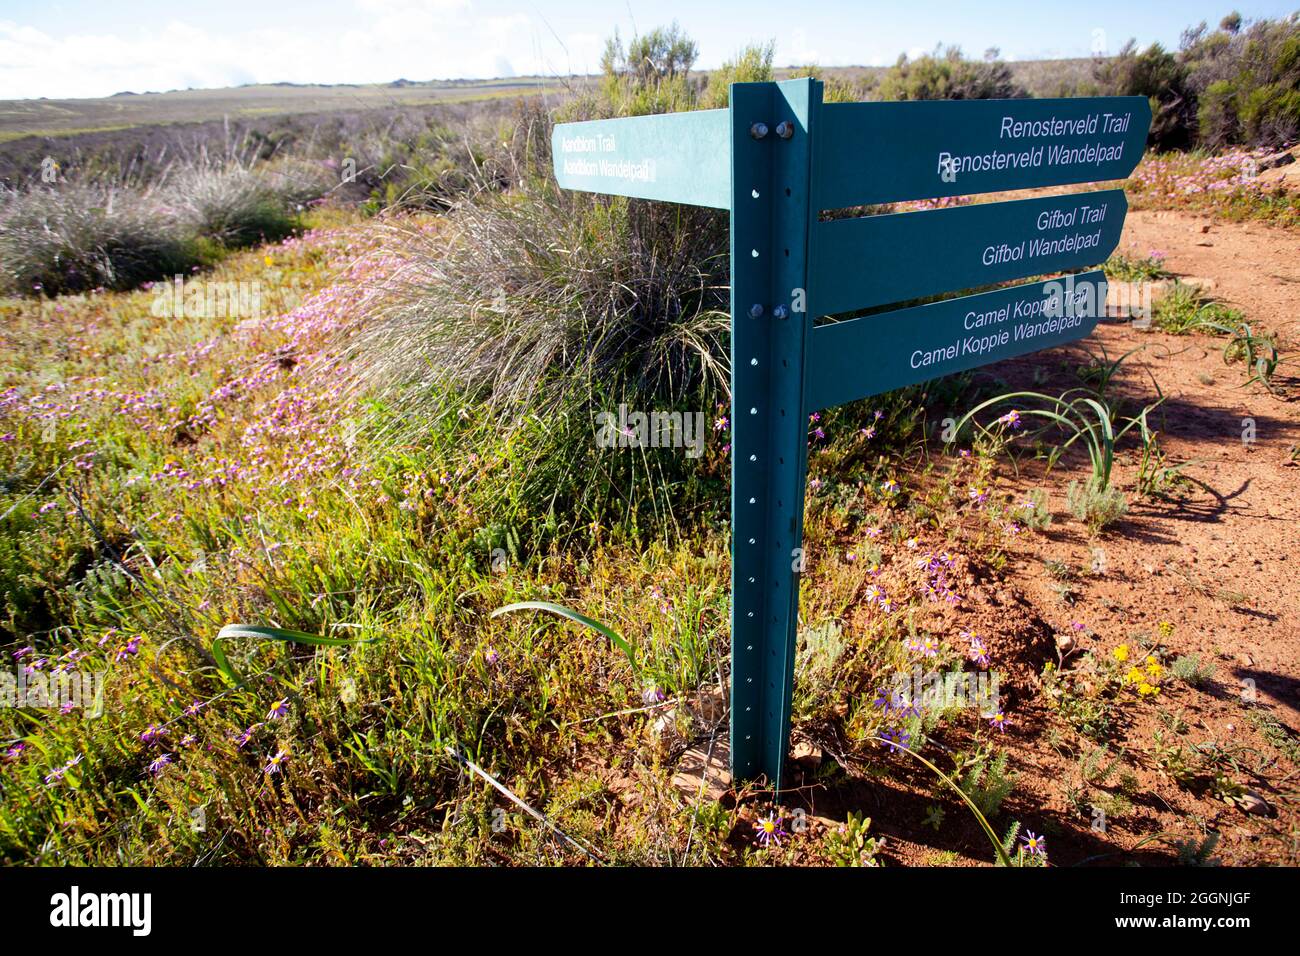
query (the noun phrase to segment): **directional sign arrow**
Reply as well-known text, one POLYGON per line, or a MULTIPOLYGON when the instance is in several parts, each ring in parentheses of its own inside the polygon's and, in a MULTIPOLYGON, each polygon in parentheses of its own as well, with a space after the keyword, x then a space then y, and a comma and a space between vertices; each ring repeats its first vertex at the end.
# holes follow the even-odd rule
POLYGON ((1152 114, 1146 97, 1102 97, 1094 98, 940 101, 826 104, 822 118, 816 203, 820 210, 881 203, 1126 178, 1141 159, 1152 114))
POLYGON ((553 172, 562 188, 727 209, 731 202, 731 126, 729 110, 710 110, 559 124, 552 131, 553 172))
POLYGON ((1128 205, 1123 190, 1107 190, 1011 202, 989 203, 933 211, 874 216, 818 223, 814 231, 814 281, 817 309, 823 314, 836 314, 958 290, 1084 268, 1104 262, 1118 245, 1128 205))
POLYGON ((1106 304, 1106 279, 1100 270, 1074 276, 1023 285, 815 327, 812 332, 805 378, 805 407, 810 412, 1083 338, 1091 332, 1106 304))

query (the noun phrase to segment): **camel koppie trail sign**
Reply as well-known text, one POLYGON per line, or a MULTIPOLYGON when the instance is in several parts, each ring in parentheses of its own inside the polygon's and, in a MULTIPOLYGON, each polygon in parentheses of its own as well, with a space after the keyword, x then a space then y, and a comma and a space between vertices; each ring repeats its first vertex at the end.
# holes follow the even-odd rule
POLYGON ((552 140, 555 176, 565 188, 730 210, 732 415, 731 763, 734 776, 780 785, 788 743, 798 611, 809 415, 817 410, 1082 338, 1092 331, 1106 303, 1104 273, 1092 271, 908 307, 884 308, 961 290, 1080 270, 1103 263, 1117 246, 1128 205, 1122 190, 1104 190, 912 212, 824 219, 822 212, 869 205, 1125 179, 1140 161, 1152 115, 1144 97, 823 104, 821 82, 733 83, 728 109, 556 125, 552 140), (870 310, 868 315, 818 323, 818 319, 870 310))

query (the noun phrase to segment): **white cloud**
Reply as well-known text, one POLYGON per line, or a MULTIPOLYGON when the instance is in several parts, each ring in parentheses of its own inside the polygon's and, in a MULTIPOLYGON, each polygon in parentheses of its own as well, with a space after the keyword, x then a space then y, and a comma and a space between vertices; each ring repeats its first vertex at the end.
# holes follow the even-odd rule
POLYGON ((566 37, 567 54, 549 30, 526 14, 477 15, 469 0, 355 0, 355 13, 345 21, 304 21, 309 30, 253 29, 217 35, 179 20, 126 33, 52 35, 10 20, 0 21, 0 98, 60 98, 106 96, 126 89, 137 92, 200 87, 221 87, 253 82, 342 83, 384 82, 402 77, 415 80, 461 76, 490 77, 506 72, 528 74, 587 69, 597 61, 600 41, 585 34, 566 37))

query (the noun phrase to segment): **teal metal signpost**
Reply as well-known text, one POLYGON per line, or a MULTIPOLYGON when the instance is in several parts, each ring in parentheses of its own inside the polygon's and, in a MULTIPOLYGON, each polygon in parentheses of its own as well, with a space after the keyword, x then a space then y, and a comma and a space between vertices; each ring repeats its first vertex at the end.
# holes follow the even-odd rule
POLYGON ((733 775, 780 785, 788 743, 798 611, 809 414, 821 409, 1082 338, 1091 332, 1105 306, 1105 275, 1096 271, 821 324, 814 320, 982 286, 1081 269, 1104 262, 1118 243, 1128 204, 1121 189, 896 214, 822 220, 821 212, 884 203, 1123 179, 1140 161, 1152 113, 1143 97, 822 104, 822 83, 806 80, 732 84, 729 109, 556 125, 551 143, 557 180, 564 188, 729 209, 731 222, 732 503, 731 756, 733 775))

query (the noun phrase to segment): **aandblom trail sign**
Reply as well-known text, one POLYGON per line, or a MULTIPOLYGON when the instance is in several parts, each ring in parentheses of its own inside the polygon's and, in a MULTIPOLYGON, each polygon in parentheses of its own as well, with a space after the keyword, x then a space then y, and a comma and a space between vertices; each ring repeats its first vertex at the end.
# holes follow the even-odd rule
POLYGON ((788 741, 797 624, 809 415, 817 410, 1078 339, 1090 333, 1106 304, 1105 278, 1098 270, 884 311, 880 308, 961 290, 1083 269, 1104 262, 1117 246, 1128 205, 1120 189, 893 214, 823 219, 822 212, 883 203, 1125 179, 1140 161, 1152 115, 1143 97, 822 104, 822 83, 808 80, 733 84, 729 109, 557 125, 552 140, 555 175, 564 188, 729 209, 731 224, 732 499, 731 762, 737 778, 765 777, 779 787, 788 741), (873 314, 817 324, 816 319, 870 310, 873 314))

